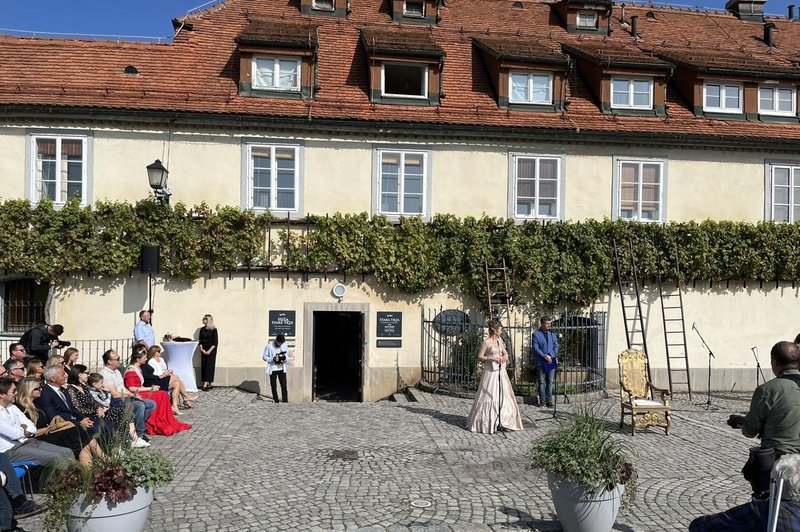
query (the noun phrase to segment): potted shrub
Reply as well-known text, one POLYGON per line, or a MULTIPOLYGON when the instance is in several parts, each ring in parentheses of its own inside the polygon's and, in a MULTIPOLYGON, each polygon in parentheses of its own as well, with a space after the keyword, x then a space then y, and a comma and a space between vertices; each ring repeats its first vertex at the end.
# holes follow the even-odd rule
POLYGON ((170 459, 154 451, 127 448, 123 445, 107 450, 105 458, 96 458, 90 467, 71 461, 57 464, 46 477, 47 513, 43 522, 47 532, 61 532, 66 527, 69 532, 98 532, 112 530, 116 532, 140 532, 144 529, 155 487, 163 486, 174 478, 174 467, 170 459))
POLYGON ((591 407, 580 407, 576 412, 569 423, 549 433, 534 445, 529 455, 531 467, 546 472, 557 516, 565 532, 606 532, 611 530, 621 505, 626 507, 631 505, 635 497, 637 485, 637 472, 633 463, 605 426, 603 419, 599 418, 591 407))

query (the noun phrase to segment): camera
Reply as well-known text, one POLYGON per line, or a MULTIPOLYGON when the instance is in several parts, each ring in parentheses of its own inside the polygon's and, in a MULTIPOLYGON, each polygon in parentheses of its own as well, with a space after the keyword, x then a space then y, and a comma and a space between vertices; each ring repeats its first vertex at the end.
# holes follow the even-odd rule
POLYGON ((59 349, 71 346, 71 343, 72 342, 59 340, 57 338, 58 345, 54 347, 57 349, 59 349))

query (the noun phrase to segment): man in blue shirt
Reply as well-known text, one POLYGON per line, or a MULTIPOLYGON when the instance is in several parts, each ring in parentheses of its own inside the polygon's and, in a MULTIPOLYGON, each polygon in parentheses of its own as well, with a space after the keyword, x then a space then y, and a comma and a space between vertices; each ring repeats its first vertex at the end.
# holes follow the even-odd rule
POLYGON ((153 328, 151 324, 151 312, 148 310, 142 310, 139 314, 140 321, 135 325, 134 334, 135 343, 142 345, 147 349, 155 344, 155 340, 153 328))
POLYGON ((540 328, 533 333, 532 344, 534 356, 534 365, 536 372, 538 384, 539 405, 553 406, 552 399, 554 377, 557 364, 556 360, 559 347, 557 336, 551 329, 552 325, 552 318, 545 316, 540 319, 540 328))
MULTIPOLYGON (((770 500, 759 500, 755 498, 749 502, 720 513, 696 518, 690 523, 689 532, 713 532, 717 531, 738 532, 749 532, 767 530, 770 500)), ((777 532, 790 532, 800 530, 800 454, 787 454, 778 460, 772 470, 771 477, 777 479, 784 479, 784 485, 778 515, 777 532)))

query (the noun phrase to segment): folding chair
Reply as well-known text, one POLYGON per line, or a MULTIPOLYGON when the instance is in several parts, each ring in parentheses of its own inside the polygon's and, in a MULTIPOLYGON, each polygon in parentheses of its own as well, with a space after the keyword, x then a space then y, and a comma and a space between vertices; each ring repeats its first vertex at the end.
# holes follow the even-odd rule
POLYGON ((23 488, 23 492, 29 495, 31 501, 34 501, 34 495, 32 479, 30 472, 31 469, 40 467, 40 464, 34 461, 14 461, 12 464, 23 488), (25 480, 27 477, 27 490, 25 480))
POLYGON ((770 496, 769 513, 767 527, 767 532, 776 532, 778 519, 780 508, 784 479, 771 479, 770 484, 770 496))

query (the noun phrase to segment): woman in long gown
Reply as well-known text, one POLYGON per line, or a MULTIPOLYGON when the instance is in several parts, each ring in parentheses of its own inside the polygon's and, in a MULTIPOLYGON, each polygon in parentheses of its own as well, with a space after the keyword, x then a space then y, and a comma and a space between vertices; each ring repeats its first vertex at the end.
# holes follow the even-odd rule
POLYGON ((508 376, 506 369, 509 358, 505 345, 501 337, 502 327, 498 321, 490 320, 488 324, 490 335, 483 343, 477 358, 483 363, 483 375, 476 394, 472 409, 467 419, 466 428, 473 432, 494 434, 500 428, 508 430, 522 430, 522 422, 511 382, 508 376))
POLYGON ((175 420, 171 407, 169 393, 161 390, 157 385, 143 386, 144 379, 141 368, 146 362, 147 357, 146 352, 137 349, 131 357, 130 363, 124 375, 124 386, 135 396, 150 399, 156 402, 156 408, 146 421, 146 430, 148 434, 169 436, 183 430, 189 430, 192 426, 175 420))
POLYGON ((214 324, 213 318, 209 313, 202 318, 203 326, 199 331, 198 335, 201 354, 201 364, 202 390, 207 391, 212 388, 215 374, 215 364, 218 346, 219 342, 218 337, 218 331, 214 324))

